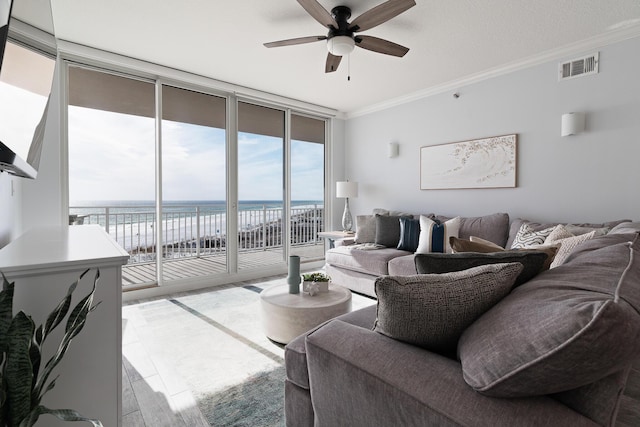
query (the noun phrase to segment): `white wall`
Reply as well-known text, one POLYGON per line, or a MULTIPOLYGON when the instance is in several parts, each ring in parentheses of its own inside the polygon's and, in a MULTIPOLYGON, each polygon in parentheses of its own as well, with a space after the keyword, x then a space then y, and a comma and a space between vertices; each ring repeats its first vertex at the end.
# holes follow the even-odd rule
POLYGON ((15 220, 14 220, 16 208, 20 205, 13 196, 12 193, 12 182, 17 179, 4 172, 0 172, 0 248, 2 248, 12 240, 15 220))
POLYGON ((351 202, 354 214, 370 213, 372 208, 379 207, 415 212, 470 216, 481 215, 500 211, 509 213, 512 218, 521 217, 537 220, 587 222, 623 218, 640 219, 640 202, 637 189, 640 182, 640 79, 637 71, 640 67, 640 37, 600 49, 600 74, 557 82, 557 60, 459 88, 460 97, 456 100, 451 91, 348 120, 346 126, 346 165, 350 178, 360 182, 360 195, 351 202), (518 134, 517 189, 419 190, 419 147, 513 133, 518 134), (560 137, 561 114, 579 110, 587 114, 586 132, 568 137, 560 137), (387 144, 392 141, 400 142, 400 156, 392 159, 387 157, 387 144))
POLYGON ((36 180, 22 180, 21 184, 22 190, 22 204, 21 215, 18 227, 20 234, 34 227, 41 226, 55 226, 67 223, 62 217, 62 211, 61 165, 60 158, 61 154, 60 131, 60 93, 59 76, 61 61, 58 61, 54 79, 46 125, 40 165, 36 180))
MULTIPOLYGON (((39 171, 35 180, 16 177, 5 173, 0 173, 0 248, 19 236, 25 231, 36 226, 58 225, 65 223, 62 218, 62 202, 60 162, 59 89, 54 83, 47 121, 39 171)), ((58 80, 56 75, 54 81, 58 80)))

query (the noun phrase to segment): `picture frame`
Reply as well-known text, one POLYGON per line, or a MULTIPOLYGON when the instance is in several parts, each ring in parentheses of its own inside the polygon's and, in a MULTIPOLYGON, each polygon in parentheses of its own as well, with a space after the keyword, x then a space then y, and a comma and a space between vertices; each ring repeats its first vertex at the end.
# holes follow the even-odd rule
POLYGON ((457 142, 427 146, 421 146, 420 151, 420 190, 455 189, 502 188, 513 188, 517 186, 517 134, 511 134, 457 142))

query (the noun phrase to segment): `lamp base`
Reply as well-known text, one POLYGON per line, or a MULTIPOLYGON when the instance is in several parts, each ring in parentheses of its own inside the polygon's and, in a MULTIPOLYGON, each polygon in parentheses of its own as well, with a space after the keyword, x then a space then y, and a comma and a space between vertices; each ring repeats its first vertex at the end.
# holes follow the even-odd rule
POLYGON ((353 221, 351 213, 349 207, 349 200, 347 197, 345 200, 345 208, 343 213, 342 222, 343 231, 349 232, 352 231, 353 223, 353 221))

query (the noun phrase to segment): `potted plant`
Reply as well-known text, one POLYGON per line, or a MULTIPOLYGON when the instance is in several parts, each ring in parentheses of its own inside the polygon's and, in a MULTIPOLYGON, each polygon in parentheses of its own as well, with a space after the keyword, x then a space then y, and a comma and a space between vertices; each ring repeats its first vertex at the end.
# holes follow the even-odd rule
POLYGON ((94 294, 100 271, 96 271, 92 291, 86 296, 70 311, 72 295, 79 282, 89 270, 85 270, 69 288, 67 294, 47 317, 44 324, 36 327, 31 317, 21 311, 14 316, 13 309, 14 282, 10 283, 2 273, 3 284, 0 297, 0 427, 32 427, 42 414, 51 414, 64 421, 81 421, 90 422, 95 427, 103 427, 100 421, 86 418, 71 409, 50 409, 40 404, 43 396, 55 387, 56 377, 50 380, 50 375, 63 358, 73 338, 80 333, 85 324, 88 314, 96 308, 98 304, 93 304, 94 294), (44 358, 41 351, 48 336, 68 315, 64 334, 55 354, 43 365, 44 358))
POLYGON ((321 272, 314 272, 312 273, 307 273, 302 275, 303 279, 303 291, 311 294, 313 290, 313 293, 318 292, 328 292, 328 285, 331 280, 331 277, 321 272))

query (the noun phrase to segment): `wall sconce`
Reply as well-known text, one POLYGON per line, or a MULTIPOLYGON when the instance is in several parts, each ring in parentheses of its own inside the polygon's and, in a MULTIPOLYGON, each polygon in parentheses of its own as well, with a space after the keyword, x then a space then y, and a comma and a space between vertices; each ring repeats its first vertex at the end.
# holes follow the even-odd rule
POLYGON ((573 112, 571 113, 566 113, 562 115, 561 128, 561 136, 565 136, 574 135, 584 131, 585 127, 585 113, 579 112, 573 112))
POLYGON ((399 144, 396 142, 390 142, 388 145, 388 157, 390 158, 394 158, 398 156, 399 154, 399 144))

